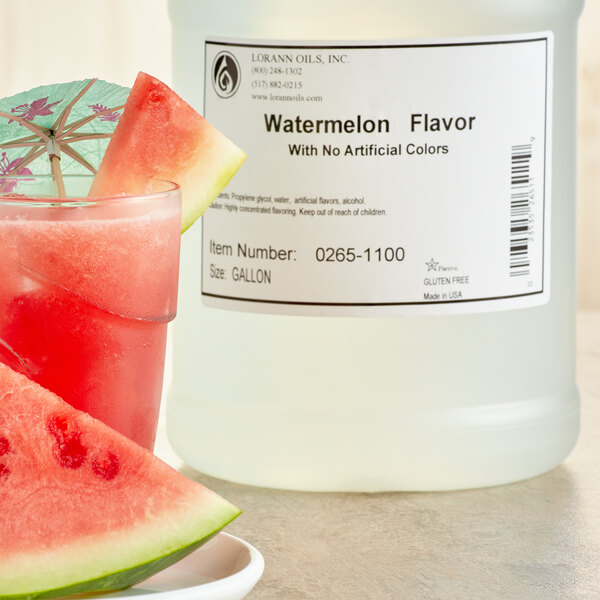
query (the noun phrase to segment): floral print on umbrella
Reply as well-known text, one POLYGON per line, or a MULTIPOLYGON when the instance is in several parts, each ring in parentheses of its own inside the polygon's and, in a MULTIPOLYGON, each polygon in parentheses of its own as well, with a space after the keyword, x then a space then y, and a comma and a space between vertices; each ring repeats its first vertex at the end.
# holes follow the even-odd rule
MULTIPOLYGON (((117 111, 114 111, 106 114, 102 114, 97 118, 101 121, 118 122, 120 115, 117 111)), ((101 104, 96 104, 88 106, 94 113, 102 113, 110 109, 108 107, 101 104)))
MULTIPOLYGON (((54 113, 50 109, 61 102, 61 100, 48 104, 48 97, 44 98, 40 98, 30 103, 23 104, 11 109, 11 113, 13 113, 17 116, 29 121, 33 120, 36 116, 46 116, 54 113)), ((16 122, 17 121, 9 121, 9 123, 16 122)))
MULTIPOLYGON (((2 152, 0 156, 0 174, 7 175, 17 169, 14 174, 19 175, 31 175, 32 171, 26 167, 18 169, 19 164, 24 158, 17 158, 11 161, 7 156, 6 152, 2 152)), ((12 193, 17 186, 17 182, 4 178, 0 178, 0 190, 4 193, 12 193)))

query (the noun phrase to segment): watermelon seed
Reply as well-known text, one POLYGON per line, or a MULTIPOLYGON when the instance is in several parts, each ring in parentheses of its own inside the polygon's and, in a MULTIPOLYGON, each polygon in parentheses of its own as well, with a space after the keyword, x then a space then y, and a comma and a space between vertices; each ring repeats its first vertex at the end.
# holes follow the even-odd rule
POLYGON ((108 452, 104 458, 94 458, 92 461, 92 469, 95 474, 102 478, 110 481, 116 477, 120 470, 120 463, 118 458, 113 452, 108 452))
POLYGON ((73 434, 73 437, 58 443, 58 446, 55 450, 55 455, 62 467, 75 469, 81 467, 85 460, 87 452, 87 449, 82 445, 78 434, 73 434))
POLYGON ((78 431, 70 431, 70 425, 66 418, 55 415, 48 420, 48 431, 55 437, 57 445, 54 452, 56 458, 62 467, 74 469, 81 467, 85 461, 87 453, 87 449, 81 442, 81 433, 78 431))
POLYGON ((66 418, 56 415, 49 418, 48 424, 48 428, 50 432, 56 437, 64 434, 68 429, 68 423, 66 418))
POLYGON ((2 456, 10 452, 11 448, 10 444, 7 438, 0 436, 0 456, 2 456))

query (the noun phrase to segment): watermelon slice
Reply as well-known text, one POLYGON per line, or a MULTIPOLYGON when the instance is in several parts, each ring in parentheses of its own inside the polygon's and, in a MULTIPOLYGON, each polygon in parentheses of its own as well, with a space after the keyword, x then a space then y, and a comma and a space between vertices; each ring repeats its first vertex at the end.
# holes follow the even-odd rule
POLYGON ((127 101, 122 115, 111 139, 94 180, 89 196, 102 196, 120 194, 136 194, 144 192, 151 178, 165 179, 179 184, 182 189, 183 205, 182 231, 186 230, 204 211, 226 185, 246 158, 246 154, 215 128, 160 80, 144 73, 139 73, 127 101))
POLYGON ((183 476, 147 451, 88 415, 74 409, 55 395, 4 365, 0 364, 0 558, 0 598, 47 598, 82 592, 120 589, 134 584, 169 566, 198 547, 238 515, 240 511, 215 493, 183 476))

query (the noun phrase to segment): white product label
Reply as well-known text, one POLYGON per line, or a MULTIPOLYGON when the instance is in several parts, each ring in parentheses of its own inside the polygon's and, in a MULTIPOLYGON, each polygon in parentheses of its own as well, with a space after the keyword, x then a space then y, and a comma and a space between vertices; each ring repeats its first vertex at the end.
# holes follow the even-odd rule
POLYGON ((351 43, 253 41, 214 39, 206 40, 205 117, 247 152, 248 160, 203 218, 202 300, 209 306, 267 313, 378 316, 467 313, 543 305, 549 299, 550 135, 551 113, 552 33, 488 38, 351 43))

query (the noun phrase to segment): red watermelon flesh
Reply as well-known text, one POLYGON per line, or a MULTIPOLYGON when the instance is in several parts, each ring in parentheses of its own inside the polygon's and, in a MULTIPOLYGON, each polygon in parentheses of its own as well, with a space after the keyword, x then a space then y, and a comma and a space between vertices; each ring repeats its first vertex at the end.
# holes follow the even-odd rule
POLYGON ((204 211, 226 185, 246 158, 245 153, 209 123, 165 84, 150 75, 139 73, 127 101, 122 115, 111 139, 94 180, 89 196, 100 196, 143 193, 152 178, 168 180, 178 184, 182 187, 183 205, 182 231, 186 230, 204 211))
POLYGON ((239 514, 239 510, 207 488, 186 478, 147 451, 88 415, 74 409, 55 395, 0 363, 0 541, 0 598, 53 597, 79 592, 118 589, 135 584, 183 557, 209 538, 239 514))

